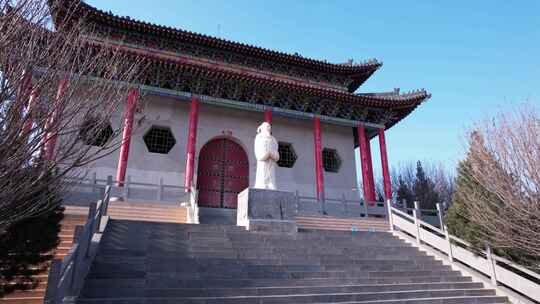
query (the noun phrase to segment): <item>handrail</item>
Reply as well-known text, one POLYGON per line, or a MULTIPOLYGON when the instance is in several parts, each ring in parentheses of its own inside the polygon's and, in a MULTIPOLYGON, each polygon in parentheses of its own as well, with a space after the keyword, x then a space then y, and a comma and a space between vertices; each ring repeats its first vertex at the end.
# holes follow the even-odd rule
POLYGON ((85 276, 89 269, 90 264, 93 257, 91 253, 94 235, 98 234, 103 232, 105 224, 102 219, 107 213, 110 197, 111 187, 107 186, 102 200, 90 205, 88 218, 84 226, 77 226, 74 235, 74 243, 68 254, 62 261, 58 260, 53 261, 53 266, 51 266, 51 271, 58 271, 58 273, 50 273, 46 292, 45 303, 56 304, 63 303, 64 298, 77 296, 80 291, 85 276), (60 263, 60 267, 56 266, 60 263))
POLYGON ((540 284, 536 283, 540 280, 540 274, 534 272, 520 265, 518 265, 502 257, 497 256, 493 254, 491 249, 488 245, 485 250, 478 251, 473 249, 470 243, 455 236, 449 234, 446 228, 440 229, 420 219, 418 212, 414 212, 412 216, 392 206, 390 202, 387 201, 389 222, 391 231, 398 230, 408 234, 414 236, 420 246, 429 246, 446 255, 451 263, 458 261, 489 277, 494 286, 502 284, 527 297, 536 301, 540 301, 540 284), (502 263, 506 267, 500 267, 502 263))

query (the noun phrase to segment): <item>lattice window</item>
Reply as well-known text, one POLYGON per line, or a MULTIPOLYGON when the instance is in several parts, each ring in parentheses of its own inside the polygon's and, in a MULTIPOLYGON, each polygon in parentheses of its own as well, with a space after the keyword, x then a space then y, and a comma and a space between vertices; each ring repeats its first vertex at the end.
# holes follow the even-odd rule
POLYGON ((280 158, 277 164, 280 167, 292 168, 297 160, 297 156, 291 143, 278 142, 278 149, 280 158))
POLYGON ((338 154, 337 150, 334 149, 324 148, 322 152, 323 162, 323 166, 326 172, 333 172, 335 173, 339 171, 341 164, 341 160, 338 154))
POLYGON ((87 145, 96 146, 102 147, 109 141, 113 134, 113 130, 111 126, 108 122, 101 122, 96 119, 86 119, 80 128, 79 135, 80 139, 87 145))
POLYGON ((170 129, 171 128, 166 127, 152 126, 150 130, 145 134, 143 138, 149 152, 156 153, 164 154, 168 154, 169 152, 176 143, 176 141, 170 129))

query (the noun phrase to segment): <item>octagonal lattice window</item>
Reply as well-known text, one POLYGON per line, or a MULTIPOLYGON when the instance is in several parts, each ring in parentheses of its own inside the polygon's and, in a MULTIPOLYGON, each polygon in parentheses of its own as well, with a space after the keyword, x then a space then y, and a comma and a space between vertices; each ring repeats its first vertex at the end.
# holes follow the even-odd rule
POLYGON ((323 164, 324 170, 328 172, 334 172, 334 173, 338 172, 341 166, 341 160, 338 154, 337 150, 334 149, 324 148, 322 152, 323 164))
POLYGON ((278 144, 279 157, 280 156, 279 160, 277 163, 279 167, 281 167, 292 168, 297 160, 297 156, 292 145, 293 144, 288 143, 280 142, 278 144))
POLYGON ((148 132, 143 136, 144 141, 148 149, 148 151, 153 153, 168 154, 169 152, 176 143, 176 141, 169 127, 152 126, 148 132))
POLYGON ((102 122, 96 119, 86 119, 81 126, 79 133, 80 138, 86 145, 103 147, 111 138, 113 134, 113 130, 110 124, 106 121, 102 122))

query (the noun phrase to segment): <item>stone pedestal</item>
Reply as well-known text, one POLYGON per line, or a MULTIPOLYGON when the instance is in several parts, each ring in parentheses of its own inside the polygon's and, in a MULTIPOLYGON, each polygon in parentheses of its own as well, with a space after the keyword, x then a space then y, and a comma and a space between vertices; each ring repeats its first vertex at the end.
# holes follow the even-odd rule
POLYGON ((263 232, 273 232, 296 233, 297 229, 295 218, 296 214, 296 202, 294 193, 282 191, 250 188, 248 188, 238 194, 237 217, 237 226, 244 226, 247 230, 263 232))

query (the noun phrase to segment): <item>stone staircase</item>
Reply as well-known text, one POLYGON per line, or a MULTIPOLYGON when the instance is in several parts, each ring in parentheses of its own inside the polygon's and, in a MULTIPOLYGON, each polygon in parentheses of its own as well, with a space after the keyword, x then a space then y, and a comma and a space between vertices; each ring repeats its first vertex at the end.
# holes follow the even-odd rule
POLYGON ((154 222, 177 223, 187 223, 187 208, 174 205, 143 203, 117 202, 111 202, 108 209, 108 214, 112 219, 127 220, 149 221, 154 222))
POLYGON ((164 303, 219 304, 274 303, 366 303, 402 304, 419 303, 507 303, 507 298, 496 296, 494 290, 488 289, 444 265, 440 262, 386 232, 303 231, 294 235, 253 233, 234 226, 216 225, 195 225, 111 220, 108 226, 97 255, 77 303, 83 304, 98 303, 164 303))
POLYGON ((299 229, 306 230, 323 230, 346 231, 360 231, 385 232, 389 230, 389 225, 387 219, 369 217, 371 218, 338 218, 327 216, 321 216, 317 217, 309 216, 297 216, 296 221, 299 229))
MULTIPOLYGON (((114 201, 109 203, 107 215, 109 215, 112 219, 146 221, 154 222, 177 223, 187 223, 187 208, 171 204, 167 204, 131 202, 114 201)), ((66 211, 72 214, 87 215, 88 213, 88 207, 72 206, 66 206, 66 211)))
MULTIPOLYGON (((0 304, 26 304, 43 303, 46 287, 47 289, 48 269, 42 273, 32 276, 32 278, 36 280, 36 285, 26 290, 19 290, 8 294, 4 297, 0 298, 0 304)), ((54 259, 63 259, 67 254, 73 243, 73 237, 76 225, 83 225, 86 221, 87 215, 71 214, 65 214, 63 219, 61 222, 61 229, 59 234, 60 242, 54 253, 54 259)))

